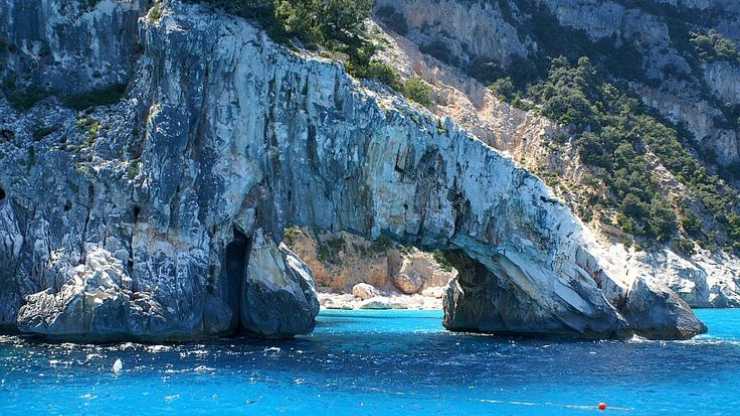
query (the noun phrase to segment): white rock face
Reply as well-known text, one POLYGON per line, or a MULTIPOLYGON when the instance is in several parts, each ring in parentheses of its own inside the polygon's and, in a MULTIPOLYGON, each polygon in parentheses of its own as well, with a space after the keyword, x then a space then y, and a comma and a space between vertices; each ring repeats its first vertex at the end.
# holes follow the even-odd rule
MULTIPOLYGON (((489 89, 466 74, 459 68, 444 63, 419 51, 419 46, 438 35, 450 42, 470 34, 464 31, 439 32, 444 26, 424 25, 418 16, 444 15, 463 6, 456 2, 436 2, 432 12, 424 0, 407 2, 394 6, 395 2, 379 0, 380 7, 393 6, 407 16, 411 28, 406 37, 390 32, 381 32, 387 47, 380 52, 380 59, 401 71, 404 77, 419 76, 432 86, 436 103, 433 110, 439 116, 447 116, 491 146, 510 155, 521 165, 535 172, 555 173, 577 190, 559 193, 574 210, 589 204, 578 191, 584 169, 574 148, 570 146, 552 149, 551 138, 568 133, 555 123, 531 111, 523 111, 497 99, 489 89), (415 31, 426 32, 426 37, 420 37, 415 31)), ((613 231, 601 227, 594 230, 601 238, 599 257, 606 263, 612 276, 627 275, 623 285, 628 287, 634 279, 642 277, 673 288, 689 305, 697 307, 721 307, 737 305, 737 288, 740 284, 739 261, 736 256, 702 250, 690 258, 684 258, 667 249, 652 253, 628 251, 613 238, 613 231)), ((634 88, 649 105, 660 109, 672 119, 685 121, 703 146, 713 149, 721 164, 728 164, 739 157, 735 132, 728 130, 716 131, 713 121, 722 114, 706 101, 635 84, 634 88)), ((634 28, 635 22, 650 18, 633 12, 624 15, 625 7, 606 2, 603 6, 587 2, 560 2, 562 23, 587 30, 596 39, 613 34, 628 36, 639 34, 634 28), (607 16, 617 13, 620 24, 613 24, 607 16), (632 25, 630 30, 620 29, 632 25)), ((721 61, 705 65, 703 74, 718 96, 732 104, 738 97, 736 90, 739 77, 733 77, 736 66, 721 61)), ((471 8, 454 12, 465 13, 478 24, 488 20, 492 27, 507 26, 496 11, 471 8)), ((669 171, 662 169, 661 186, 678 196, 689 192, 669 171)), ((661 27, 657 26, 643 36, 652 37, 658 51, 667 40, 661 27)), ((737 4, 712 3, 713 8, 737 9, 737 4)), ((705 8, 710 6, 683 2, 677 2, 691 8, 705 8)), ((498 52, 488 55, 495 57, 498 52)))
MULTIPOLYGON (((250 23, 196 6, 165 0, 159 20, 141 19, 139 31, 144 51, 137 64, 128 99, 117 106, 99 109, 90 115, 105 123, 94 143, 75 151, 59 149, 56 134, 36 145, 23 129, 27 116, 9 112, 11 121, 0 126, 17 132, 17 145, 0 144, 8 156, 0 161, 0 182, 12 202, 9 229, 23 229, 24 241, 39 241, 37 250, 27 244, 17 254, 2 247, 10 265, 0 265, 0 277, 15 272, 11 279, 42 291, 51 286, 44 276, 55 276, 40 256, 57 253, 57 264, 77 264, 90 256, 84 243, 93 241, 119 261, 122 275, 104 290, 103 307, 111 302, 116 311, 136 311, 121 293, 129 278, 134 292, 147 294, 156 322, 134 328, 119 322, 105 327, 107 337, 182 338, 233 333, 235 325, 271 337, 297 332, 288 321, 298 319, 300 332, 311 325, 314 308, 307 291, 307 269, 275 244, 271 236, 279 236, 287 225, 309 226, 320 230, 348 231, 374 240, 384 235, 403 244, 448 251, 461 272, 452 282, 445 298, 445 326, 453 330, 539 334, 602 338, 628 336, 634 332, 657 338, 687 338, 705 330, 682 301, 665 303, 655 321, 641 305, 664 294, 663 289, 641 289, 635 311, 624 308, 630 293, 621 276, 607 273, 594 253, 599 248, 572 213, 537 177, 447 120, 438 120, 372 84, 359 84, 337 64, 278 47, 250 23), (32 164, 24 146, 38 146, 32 164)), ((49 292, 30 296, 18 324, 26 332, 49 334, 47 316, 57 315, 64 302, 49 292)), ((75 114, 62 109, 52 111, 62 124, 76 126, 75 114)), ((65 139, 67 144, 89 143, 89 130, 65 139)), ((87 284, 74 284, 66 291, 80 300, 87 284)), ((79 316, 99 316, 98 309, 85 306, 79 316)), ((61 337, 83 330, 75 321, 61 337)), ((16 310, 21 304, 6 304, 3 309, 16 310)), ((90 263, 93 274, 102 266, 90 263)))
MULTIPOLYGON (((23 331, 46 335, 51 338, 93 341, 107 341, 116 340, 128 335, 134 337, 148 331, 154 331, 165 324, 162 305, 153 300, 149 293, 132 291, 133 281, 125 274, 122 263, 101 247, 87 247, 86 263, 68 270, 68 280, 56 294, 48 290, 29 296, 18 314, 19 328, 23 331)), ((160 338, 165 339, 169 335, 162 333, 160 338)))
POLYGON ((310 271, 306 265, 283 245, 279 247, 269 238, 265 237, 260 229, 253 236, 246 272, 246 278, 242 287, 243 292, 240 307, 242 328, 250 332, 269 337, 289 337, 299 334, 308 334, 314 329, 315 318, 319 311, 319 305, 310 271))
POLYGON ((689 259, 679 256, 669 250, 651 253, 639 252, 625 249, 623 245, 612 245, 608 251, 600 252, 599 256, 607 270, 614 271, 620 270, 624 273, 626 284, 641 277, 649 281, 669 287, 693 307, 740 307, 740 264, 735 257, 719 254, 713 254, 707 251, 700 251, 689 259))

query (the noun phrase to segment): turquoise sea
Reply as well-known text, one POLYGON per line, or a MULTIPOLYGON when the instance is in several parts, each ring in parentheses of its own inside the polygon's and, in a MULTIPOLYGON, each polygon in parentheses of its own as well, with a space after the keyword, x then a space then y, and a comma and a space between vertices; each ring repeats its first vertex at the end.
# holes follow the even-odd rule
POLYGON ((306 415, 563 415, 600 414, 597 403, 608 403, 604 414, 645 415, 740 415, 740 310, 698 310, 698 315, 710 327, 710 333, 690 341, 674 342, 641 341, 564 342, 511 339, 444 332, 439 311, 322 311, 315 334, 286 342, 230 339, 212 343, 168 346, 128 344, 106 346, 29 343, 17 337, 0 337, 0 415, 157 415, 161 414, 306 415), (117 359, 123 365, 117 374, 112 370, 117 359))

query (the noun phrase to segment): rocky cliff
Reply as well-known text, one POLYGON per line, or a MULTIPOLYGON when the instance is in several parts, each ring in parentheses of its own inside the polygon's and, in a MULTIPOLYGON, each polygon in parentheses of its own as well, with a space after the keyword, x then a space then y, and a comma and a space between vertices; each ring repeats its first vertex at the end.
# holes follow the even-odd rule
MULTIPOLYGON (((722 57, 697 57, 690 42, 692 34, 718 30, 721 35, 735 41, 740 40, 736 27, 740 17, 740 10, 736 2, 678 2, 614 0, 610 1, 515 0, 462 2, 454 0, 407 0, 403 1, 379 0, 376 4, 380 20, 388 22, 424 49, 447 62, 472 70, 480 69, 479 64, 495 65, 507 71, 531 71, 524 62, 546 56, 597 56, 609 64, 614 75, 631 83, 630 87, 640 95, 644 101, 664 116, 687 127, 698 147, 712 156, 706 162, 734 168, 740 160, 738 140, 738 116, 740 64, 736 56, 722 57)), ((737 182, 736 173, 728 173, 728 179, 737 182)))
POLYGON ((445 304, 445 325, 453 330, 594 337, 625 337, 634 333, 655 338, 687 338, 705 330, 686 305, 670 290, 607 271, 597 255, 603 248, 539 178, 446 119, 438 119, 377 84, 354 80, 336 63, 277 45, 252 23, 200 6, 168 1, 145 7, 143 3, 107 0, 80 3, 57 0, 4 1, 5 76, 15 76, 24 55, 39 64, 33 70, 73 74, 60 87, 39 85, 33 76, 5 92, 0 104, 0 259, 0 324, 57 339, 187 339, 245 331, 267 336, 282 336, 310 331, 317 308, 309 269, 287 249, 276 247, 286 226, 293 225, 334 232, 345 231, 372 239, 384 236, 403 244, 446 251, 461 273, 450 286, 445 304), (89 81, 86 69, 102 66, 126 74, 128 90, 118 103, 74 110, 84 91, 99 91, 122 79, 89 81), (93 51, 104 38, 94 33, 112 20, 123 19, 122 30, 103 57, 54 41, 77 31, 93 51), (9 103, 8 98, 34 89, 50 96, 25 109, 9 103), (40 21, 47 30, 39 36, 24 31, 40 21), (50 56, 40 53, 54 45, 50 56))
MULTIPOLYGON (((565 126, 543 116, 538 108, 523 109, 506 102, 481 80, 481 67, 501 78, 527 72, 549 55, 589 56, 603 62, 614 79, 630 79, 619 85, 671 119, 688 127, 686 137, 722 156, 705 162, 710 165, 716 162, 730 166, 736 163, 737 129, 731 110, 738 99, 738 60, 716 59, 702 63, 689 43, 690 32, 720 30, 728 39, 738 40, 734 23, 740 18, 736 2, 624 2, 472 1, 376 1, 376 16, 385 48, 380 57, 406 78, 421 77, 433 88, 433 111, 440 116, 448 116, 488 144, 511 155, 519 163, 541 176, 610 249, 600 254, 601 259, 633 277, 642 276, 673 288, 694 307, 723 307, 740 305, 740 261, 735 253, 709 246, 682 253, 670 244, 636 246, 632 235, 615 225, 607 208, 594 206, 593 196, 609 193, 601 186, 592 193, 594 168, 582 162, 576 144, 580 138, 565 126), (686 77, 663 68, 683 67, 686 77)), ((650 155, 652 175, 680 218, 686 214, 685 207, 701 207, 705 202, 656 156, 650 155)), ((700 209, 695 212, 706 236, 727 231, 713 217, 700 209)), ((738 210, 738 192, 730 192, 738 210)), ((728 182, 737 181, 732 174, 725 175, 728 182)))

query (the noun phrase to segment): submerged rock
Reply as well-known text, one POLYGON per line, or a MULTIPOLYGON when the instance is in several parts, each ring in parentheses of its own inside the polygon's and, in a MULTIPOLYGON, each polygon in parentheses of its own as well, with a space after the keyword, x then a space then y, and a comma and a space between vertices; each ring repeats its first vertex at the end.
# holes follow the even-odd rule
POLYGON ((359 305, 359 309, 365 309, 382 310, 393 309, 393 305, 391 303, 390 299, 386 297, 375 297, 364 301, 359 305))

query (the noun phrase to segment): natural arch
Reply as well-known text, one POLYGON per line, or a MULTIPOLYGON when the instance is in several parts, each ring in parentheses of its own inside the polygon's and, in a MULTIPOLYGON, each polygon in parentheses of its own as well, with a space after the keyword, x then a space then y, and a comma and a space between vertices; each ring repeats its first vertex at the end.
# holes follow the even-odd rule
POLYGON ((243 282, 245 278, 250 246, 249 239, 245 234, 234 228, 232 241, 226 246, 223 265, 226 283, 223 288, 225 292, 223 296, 227 301, 232 313, 230 328, 235 332, 239 331, 240 325, 240 313, 241 296, 243 289, 243 282))

